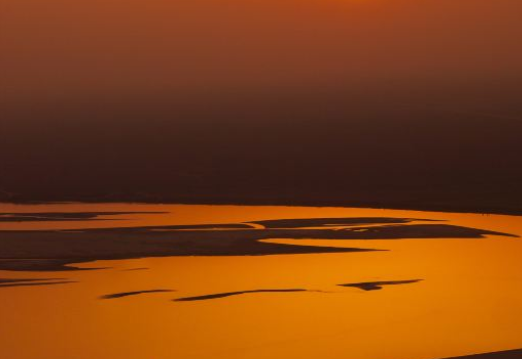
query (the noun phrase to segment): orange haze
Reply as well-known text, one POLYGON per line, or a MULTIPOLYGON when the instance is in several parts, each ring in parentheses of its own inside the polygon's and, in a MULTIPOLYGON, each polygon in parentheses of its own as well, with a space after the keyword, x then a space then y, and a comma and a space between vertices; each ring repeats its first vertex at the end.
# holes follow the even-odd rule
POLYGON ((88 0, 1 0, 0 34, 2 95, 6 99, 19 99, 93 95, 106 97, 129 93, 168 92, 178 89, 213 91, 225 88, 275 86, 330 85, 401 78, 421 81, 440 78, 455 79, 510 77, 522 75, 522 51, 520 45, 522 2, 515 0, 267 0, 88 0))

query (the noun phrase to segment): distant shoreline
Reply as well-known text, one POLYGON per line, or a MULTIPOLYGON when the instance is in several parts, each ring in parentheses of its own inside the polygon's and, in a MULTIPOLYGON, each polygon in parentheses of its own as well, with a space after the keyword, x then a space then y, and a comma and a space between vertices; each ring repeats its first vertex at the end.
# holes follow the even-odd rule
MULTIPOLYGON (((190 256, 256 256, 273 255, 374 252, 379 250, 372 247, 370 243, 348 247, 304 245, 292 245, 268 241, 274 239, 378 240, 459 238, 466 239, 479 239, 489 235, 518 237, 517 234, 456 225, 430 219, 386 217, 351 217, 345 218, 295 218, 253 219, 246 222, 217 224, 211 223, 144 226, 97 228, 86 228, 79 230, 61 230, 45 229, 35 230, 17 229, 0 231, 0 269, 19 271, 62 271, 79 269, 68 265, 101 260, 130 259, 148 257, 190 256)), ((48 221, 89 221, 102 220, 101 216, 120 215, 133 212, 42 212, 20 213, 15 211, 3 213, 1 219, 7 222, 48 221)), ((379 283, 357 283, 371 290, 378 289, 379 283)))
POLYGON ((101 203, 149 204, 205 205, 270 206, 301 207, 332 207, 400 210, 420 211, 425 212, 468 213, 490 215, 505 215, 522 216, 522 208, 513 208, 509 206, 476 205, 456 204, 435 204, 425 203, 413 204, 390 202, 361 201, 353 202, 341 200, 297 200, 293 201, 277 200, 231 200, 199 199, 189 200, 185 198, 162 200, 156 200, 134 199, 125 197, 120 199, 109 199, 105 198, 85 199, 45 200, 4 200, 0 199, 0 203, 6 203, 20 205, 43 205, 77 203, 84 203, 88 204, 101 203))

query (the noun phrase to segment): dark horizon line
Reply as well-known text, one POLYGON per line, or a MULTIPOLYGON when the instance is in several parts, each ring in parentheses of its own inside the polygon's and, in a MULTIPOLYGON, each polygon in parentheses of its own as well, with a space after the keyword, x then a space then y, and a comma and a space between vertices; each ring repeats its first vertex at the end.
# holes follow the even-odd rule
POLYGON ((155 199, 130 199, 125 196, 121 199, 115 198, 108 199, 103 197, 54 200, 23 199, 11 200, 0 198, 0 204, 29 205, 48 205, 71 204, 95 204, 99 203, 110 204, 139 204, 162 205, 200 205, 265 206, 300 207, 328 207, 351 208, 397 210, 403 210, 425 212, 458 213, 464 213, 488 215, 503 215, 522 216, 522 208, 511 208, 506 206, 447 204, 432 204, 428 203, 418 204, 408 204, 393 202, 364 201, 328 200, 296 200, 292 201, 282 200, 238 200, 196 199, 192 200, 185 198, 170 198, 165 200, 155 199))

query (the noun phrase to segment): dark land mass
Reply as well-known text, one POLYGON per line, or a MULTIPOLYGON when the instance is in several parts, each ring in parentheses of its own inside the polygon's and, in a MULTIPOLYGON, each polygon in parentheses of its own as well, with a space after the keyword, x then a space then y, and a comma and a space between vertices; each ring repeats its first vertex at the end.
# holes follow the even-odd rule
POLYGON ((134 268, 124 269, 121 271, 136 271, 149 270, 149 268, 145 267, 140 267, 138 268, 134 268))
POLYGON ((130 215, 143 214, 161 214, 166 212, 43 212, 31 213, 13 212, 11 213, 0 213, 0 222, 30 222, 53 221, 83 221, 106 220, 98 217, 105 216, 130 215))
POLYGON ((154 290, 150 290, 134 291, 117 293, 105 295, 100 297, 100 299, 116 299, 130 296, 141 295, 139 294, 160 293, 171 292, 174 290, 166 289, 152 289, 154 290))
MULTIPOLYGON (((327 227, 333 219, 322 219, 324 226, 317 228, 295 228, 293 220, 286 220, 290 228, 240 229, 201 230, 199 225, 192 230, 175 226, 87 229, 80 231, 52 231, 48 230, 34 231, 12 230, 0 231, 0 269, 8 270, 41 271, 72 270, 67 264, 100 260, 171 256, 231 256, 351 252, 372 251, 376 249, 326 247, 322 246, 307 246, 270 243, 262 240, 277 239, 305 239, 372 240, 416 238, 422 239, 435 238, 482 238, 489 235, 514 236, 509 234, 459 226, 440 224, 389 224, 395 222, 411 222, 415 219, 372 218, 373 225, 384 224, 380 226, 362 227, 350 227, 339 230, 327 227)), ((368 218, 348 218, 345 223, 349 225, 360 222, 365 223, 371 222, 368 218)), ((310 219, 317 226, 318 220, 310 219)))
POLYGON ((495 79, 484 80, 416 82, 407 80, 318 88, 230 91, 208 94, 143 94, 113 98, 70 98, 66 101, 50 100, 26 104, 4 103, 2 111, 0 151, 0 201, 26 203, 57 201, 280 205, 347 206, 489 213, 522 214, 522 140, 522 103, 519 95, 520 79, 495 79))
MULTIPOLYGON (((95 261, 95 256, 90 258, 76 259, 71 258, 67 259, 57 259, 37 258, 25 259, 27 258, 19 259, 6 259, 0 258, 0 270, 23 271, 56 271, 79 270, 84 270, 107 269, 105 268, 84 268, 70 267, 70 263, 79 263, 95 261)), ((40 256, 45 258, 45 255, 40 256)))
POLYGON ((364 282, 343 284, 338 284, 338 286, 347 287, 352 287, 361 289, 367 291, 382 290, 384 286, 393 285, 399 285, 416 283, 422 281, 419 279, 414 280, 391 281, 364 282))
POLYGON ((251 229, 252 227, 251 225, 240 223, 233 223, 231 224, 212 224, 190 225, 177 225, 167 226, 161 227, 161 226, 153 228, 152 230, 160 231, 164 230, 165 231, 196 230, 222 230, 231 229, 229 230, 238 229, 251 229))
POLYGON ((225 298, 227 297, 247 294, 262 293, 281 293, 302 292, 306 292, 311 291, 306 289, 259 289, 255 290, 251 290, 230 292, 220 293, 200 296, 179 298, 173 301, 197 301, 217 299, 225 298))
POLYGON ((53 278, 31 279, 8 279, 0 278, 0 288, 10 287, 31 286, 52 285, 59 284, 63 284, 74 283, 75 281, 66 280, 62 278, 53 278))
POLYGON ((287 219, 267 220, 252 222, 253 223, 261 225, 267 228, 298 228, 305 227, 332 226, 349 226, 373 224, 375 223, 382 224, 400 224, 409 223, 415 221, 424 221, 433 222, 438 220, 404 218, 394 218, 372 217, 362 218, 359 217, 355 218, 315 218, 293 219, 287 219))
POLYGON ((511 351, 506 351, 491 353, 483 354, 479 354, 467 356, 463 356, 450 358, 445 358, 448 359, 521 359, 522 357, 522 350, 513 350, 511 351))
MULTIPOLYGON (((300 289, 258 289, 254 290, 250 290, 229 292, 199 296, 178 298, 173 301, 196 301, 216 299, 239 295, 257 293, 274 293, 297 292, 324 292, 320 290, 300 289)), ((415 283, 422 280, 405 280, 403 281, 390 281, 374 282, 370 282, 347 284, 340 284, 337 286, 348 287, 354 287, 362 289, 366 291, 376 290, 380 290, 383 286, 390 285, 395 285, 415 283)))

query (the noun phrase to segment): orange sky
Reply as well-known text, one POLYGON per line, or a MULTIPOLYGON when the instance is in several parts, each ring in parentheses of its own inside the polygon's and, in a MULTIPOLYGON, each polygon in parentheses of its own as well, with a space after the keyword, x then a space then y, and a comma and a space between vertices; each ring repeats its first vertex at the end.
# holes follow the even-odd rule
POLYGON ((469 77, 521 76, 522 72, 522 51, 520 46, 522 2, 518 0, 195 0, 75 0, 0 0, 2 6, 0 28, 1 64, 4 98, 17 99, 90 95, 110 96, 117 94, 196 89, 218 90, 229 87, 261 87, 270 85, 287 86, 307 84, 329 84, 399 77, 418 79, 469 77))

